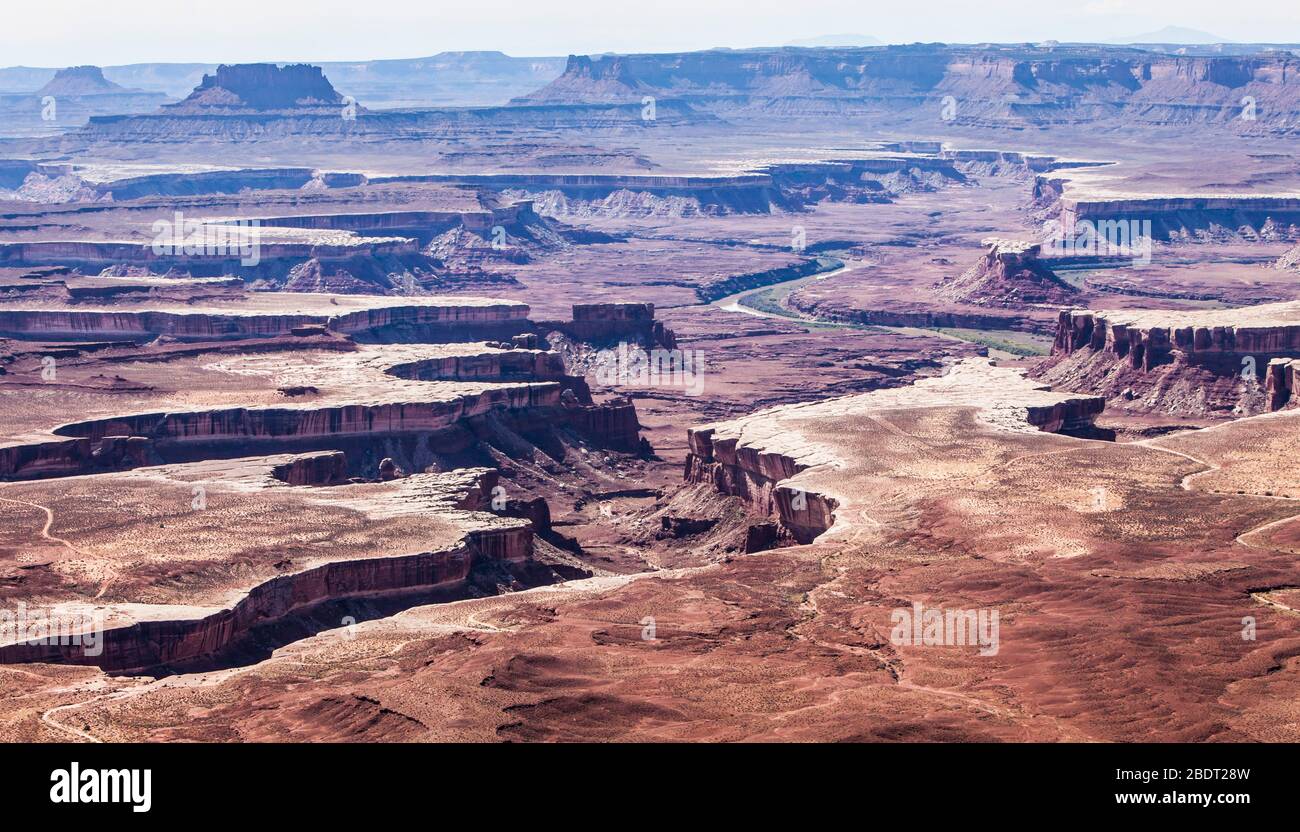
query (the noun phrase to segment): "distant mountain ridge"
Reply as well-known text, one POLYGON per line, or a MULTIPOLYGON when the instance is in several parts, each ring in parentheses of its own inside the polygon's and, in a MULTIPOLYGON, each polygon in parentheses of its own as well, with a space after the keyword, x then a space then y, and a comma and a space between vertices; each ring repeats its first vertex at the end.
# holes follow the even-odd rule
MULTIPOLYGON (((316 63, 339 92, 381 107, 448 106, 485 106, 505 104, 512 97, 523 95, 558 77, 566 65, 563 57, 513 57, 498 51, 445 52, 420 58, 316 63)), ((218 64, 190 63, 145 63, 102 68, 107 81, 147 92, 162 93, 174 99, 185 98, 206 74, 216 72, 218 64)), ((53 68, 9 67, 0 69, 0 93, 34 93, 58 73, 53 68)))
POLYGON ((1204 31, 1185 27, 1173 26, 1167 26, 1155 31, 1121 38, 1111 39, 1104 41, 1109 44, 1179 44, 1177 45, 1231 43, 1232 41, 1204 31))
POLYGON ((839 34, 835 35, 825 35, 788 41, 785 45, 791 47, 812 48, 833 47, 856 47, 882 45, 884 42, 875 37, 857 34, 839 34))
POLYGON ((660 100, 680 100, 695 109, 723 116, 747 111, 812 116, 859 112, 899 112, 922 106, 937 114, 945 101, 952 111, 943 119, 970 124, 1052 124, 1109 117, 1137 119, 1145 123, 1240 122, 1241 129, 1297 129, 1293 123, 1300 114, 1300 59, 1289 52, 1179 54, 1115 45, 1068 44, 970 45, 914 44, 855 48, 720 50, 680 53, 569 57, 564 74, 543 88, 514 100, 520 104, 631 103, 650 96, 660 100), (1241 101, 1248 96, 1255 104, 1250 120, 1241 119, 1241 101))
POLYGON ((58 70, 38 87, 24 93, 0 93, 0 139, 50 135, 67 131, 97 115, 138 114, 154 111, 168 99, 164 95, 125 87, 106 78, 99 67, 84 65, 58 70))

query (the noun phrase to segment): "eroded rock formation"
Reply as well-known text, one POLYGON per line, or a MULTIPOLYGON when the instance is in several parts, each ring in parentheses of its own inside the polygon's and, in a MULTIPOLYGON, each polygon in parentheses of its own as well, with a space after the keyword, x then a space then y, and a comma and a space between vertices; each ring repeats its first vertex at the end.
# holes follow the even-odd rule
POLYGON ((655 319, 654 303, 622 302, 615 303, 577 304, 573 306, 572 320, 563 322, 544 322, 538 325, 541 329, 553 328, 576 340, 602 344, 626 341, 649 347, 657 346, 671 349, 676 347, 675 335, 661 322, 655 319))
POLYGON ((1296 239, 1300 234, 1300 198, 1287 195, 1240 194, 1220 196, 1180 196, 1140 197, 1067 195, 1060 198, 1060 220, 1065 229, 1075 228, 1086 222, 1099 229, 1105 223, 1150 222, 1150 233, 1155 239, 1172 240, 1239 236, 1249 239, 1296 239))
MULTIPOLYGON (((527 522, 492 515, 488 496, 496 485, 498 472, 491 469, 468 469, 451 474, 421 475, 392 485, 388 499, 407 500, 406 510, 453 518, 465 531, 441 549, 389 556, 347 553, 302 563, 286 573, 247 587, 233 605, 199 617, 168 616, 166 610, 136 615, 130 605, 113 610, 113 623, 98 634, 94 645, 71 638, 11 643, 0 647, 0 663, 47 662, 96 665, 108 671, 135 672, 213 657, 254 630, 296 615, 308 614, 315 605, 355 599, 432 592, 450 593, 464 587, 472 572, 488 563, 519 564, 531 558, 533 529, 527 522)), ((329 470, 336 464, 331 455, 316 459, 292 459, 274 466, 269 476, 282 480, 281 473, 329 470)), ((368 486, 340 486, 324 499, 339 501, 340 506, 383 513, 383 506, 352 494, 368 486)))
POLYGON ((98 66, 85 65, 60 69, 51 80, 34 94, 39 97, 50 96, 78 96, 128 93, 131 91, 120 85, 107 80, 98 66))
POLYGON ((166 108, 169 112, 193 114, 233 113, 242 111, 293 110, 316 108, 337 108, 343 104, 343 98, 326 78, 320 67, 304 64, 279 66, 275 64, 220 65, 213 74, 204 76, 201 82, 185 100, 166 108))
POLYGON ((991 238, 982 241, 988 248, 975 265, 959 276, 941 282, 937 287, 937 294, 952 301, 982 305, 1016 307, 1027 305, 1058 304, 1066 303, 1079 292, 1053 273, 1051 269, 1039 259, 1041 245, 1028 242, 991 238))
POLYGON ((405 298, 368 296, 352 300, 314 294, 290 296, 248 296, 240 295, 206 305, 153 303, 94 307, 85 302, 60 308, 49 303, 0 303, 0 333, 11 337, 133 339, 165 336, 185 340, 214 340, 277 336, 308 325, 325 325, 329 331, 350 336, 365 337, 417 330, 435 340, 439 334, 447 341, 516 334, 527 328, 528 307, 521 303, 469 297, 448 298, 428 297, 405 298))
POLYGON ((271 476, 287 484, 297 486, 325 486, 343 483, 347 480, 347 463, 345 454, 340 451, 298 455, 288 461, 275 466, 271 469, 271 476))
POLYGON ((1161 312, 1062 310, 1051 356, 1035 369, 1035 376, 1070 389, 1099 393, 1118 404, 1132 400, 1151 410, 1197 415, 1254 413, 1278 409, 1290 402, 1290 360, 1300 355, 1300 308, 1294 302, 1228 310, 1161 312))
POLYGON ((835 486, 836 470, 861 463, 847 458, 826 440, 812 440, 809 433, 835 432, 835 427, 897 410, 949 408, 969 408, 979 412, 984 423, 1000 431, 1085 432, 1106 406, 1102 398, 1051 392, 1028 381, 1022 371, 999 368, 984 360, 971 358, 954 366, 946 375, 920 381, 911 386, 808 404, 778 407, 739 419, 689 430, 685 480, 712 484, 720 492, 744 499, 756 514, 772 517, 792 540, 806 544, 834 526, 837 507, 852 497, 835 486))
POLYGON ((810 115, 851 110, 871 111, 936 104, 945 94, 962 101, 952 120, 981 126, 1038 125, 1105 118, 1164 124, 1213 123, 1242 126, 1239 101, 1247 94, 1259 102, 1258 119, 1244 127, 1282 129, 1288 117, 1300 111, 1300 92, 1294 79, 1295 58, 1289 54, 1160 54, 1121 47, 1049 44, 994 47, 934 44, 898 46, 783 49, 570 57, 564 73, 550 84, 518 101, 555 103, 640 101, 645 95, 682 101, 716 114, 744 112, 780 106, 783 113, 810 115))

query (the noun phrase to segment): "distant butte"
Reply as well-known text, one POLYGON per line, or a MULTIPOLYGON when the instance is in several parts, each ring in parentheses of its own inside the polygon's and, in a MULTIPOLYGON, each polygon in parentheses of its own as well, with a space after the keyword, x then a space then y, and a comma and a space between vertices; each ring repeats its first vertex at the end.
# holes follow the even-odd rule
POLYGON ((192 93, 180 103, 165 106, 168 112, 199 114, 212 111, 263 111, 338 108, 345 100, 334 88, 319 67, 303 64, 280 66, 273 64, 220 65, 214 74, 206 75, 192 93))
POLYGON ((982 241, 989 248, 975 265, 955 278, 941 282, 937 287, 937 295, 959 302, 994 305, 1068 303, 1079 291, 1058 277, 1039 258, 1041 245, 1033 243, 992 238, 982 241))
POLYGON ((135 92, 106 79, 99 67, 86 65, 66 68, 58 71, 55 76, 35 94, 39 96, 75 96, 130 93, 135 92))

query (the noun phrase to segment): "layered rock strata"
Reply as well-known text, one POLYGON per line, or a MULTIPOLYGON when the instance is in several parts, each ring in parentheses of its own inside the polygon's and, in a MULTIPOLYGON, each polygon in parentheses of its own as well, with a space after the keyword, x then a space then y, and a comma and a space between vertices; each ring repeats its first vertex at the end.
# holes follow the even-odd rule
POLYGON ((858 422, 870 423, 893 412, 961 408, 973 410, 984 425, 999 431, 1075 432, 1088 429, 1105 407, 1103 398, 1056 392, 1028 380, 1022 371, 997 367, 985 359, 968 359, 954 366, 946 375, 922 380, 909 387, 884 390, 810 404, 781 406, 739 419, 689 430, 685 480, 695 483, 710 483, 722 493, 743 498, 755 513, 774 518, 793 540, 806 544, 835 526, 838 507, 853 500, 837 471, 857 466, 856 450, 844 444, 858 422))
POLYGON ((576 340, 597 344, 607 344, 620 341, 627 341, 649 347, 656 346, 671 349, 676 347, 676 335, 661 322, 655 319, 654 303, 624 302, 610 302, 591 304, 574 304, 571 321, 557 321, 539 322, 538 328, 544 331, 557 330, 576 340))
POLYGON ((209 242, 189 253, 182 245, 154 247, 154 243, 81 240, 54 240, 0 243, 0 265, 23 266, 58 264, 97 273, 107 269, 138 268, 161 274, 171 272, 199 277, 239 276, 270 281, 294 291, 305 291, 300 274, 305 267, 337 280, 338 293, 381 294, 395 290, 401 284, 390 276, 432 274, 437 266, 432 257, 422 252, 417 238, 364 236, 343 232, 325 232, 264 226, 222 227, 223 223, 209 223, 205 232, 209 242))
POLYGON ((630 453, 643 453, 648 447, 639 435, 641 427, 634 404, 629 400, 621 398, 599 404, 584 404, 564 409, 565 420, 580 433, 596 438, 609 448, 630 453))
POLYGON ((1113 397, 1145 399, 1159 409, 1175 409, 1197 406, 1203 411, 1236 410, 1250 412, 1278 409, 1290 403, 1292 360, 1300 356, 1300 304, 1289 302, 1236 309, 1165 312, 1061 310, 1051 357, 1034 371, 1040 378, 1113 397), (1199 405, 1185 400, 1199 398, 1199 405), (1177 391, 1178 386, 1195 389, 1177 391), (1172 401, 1174 395, 1186 401, 1172 401))
POLYGON ((200 115, 222 115, 245 112, 280 111, 300 112, 304 110, 337 113, 344 100, 325 76, 320 67, 304 64, 279 66, 275 64, 220 65, 213 74, 205 74, 197 87, 183 101, 164 107, 167 112, 200 115))
POLYGON ((1297 375, 1300 371, 1300 359, 1284 358, 1275 358, 1270 360, 1266 370, 1266 391, 1268 398, 1268 410, 1275 411, 1290 406, 1300 405, 1300 400, 1295 395, 1297 388, 1297 375))
POLYGON ((185 340, 215 340, 278 336, 307 325, 324 325, 328 330, 353 337, 380 334, 386 330, 421 330, 435 337, 440 331, 446 340, 474 340, 474 336, 513 335, 528 329, 526 304, 471 297, 340 297, 306 294, 281 295, 261 293, 200 305, 151 301, 147 306, 120 305, 93 307, 83 303, 64 307, 36 300, 0 301, 0 335, 23 338, 123 339, 128 340, 165 336, 185 340))
POLYGON ((1162 54, 1120 46, 1048 44, 1036 45, 959 45, 929 44, 808 49, 780 49, 570 57, 562 76, 521 100, 530 102, 639 101, 645 96, 682 101, 698 109, 723 115, 769 112, 778 107, 784 116, 825 117, 831 114, 906 112, 924 106, 938 107, 946 95, 956 103, 947 118, 960 125, 1014 127, 1120 120, 1141 124, 1217 124, 1232 130, 1286 130, 1289 118, 1300 111, 1300 91, 1295 80, 1295 57, 1280 49, 1268 54, 1162 54), (1259 103, 1255 119, 1241 119, 1243 97, 1259 103))
POLYGON ((643 118, 643 105, 639 101, 632 103, 521 106, 369 111, 357 105, 355 119, 342 118, 343 106, 321 108, 311 107, 276 110, 233 109, 225 112, 162 112, 143 115, 96 115, 68 139, 87 144, 188 144, 196 142, 230 143, 317 140, 327 139, 364 142, 410 141, 420 138, 443 140, 448 136, 498 138, 503 130, 588 130, 609 129, 640 130, 655 126, 716 122, 716 118, 678 101, 659 101, 654 123, 643 118))
POLYGON ((775 208, 794 209, 827 200, 860 203, 890 202, 900 191, 925 190, 968 181, 955 165, 956 156, 897 154, 878 151, 868 158, 764 165, 747 172, 726 176, 678 176, 656 175, 512 173, 470 175, 442 174, 370 178, 370 183, 423 182, 488 189, 548 206, 550 214, 598 210, 602 203, 621 194, 637 194, 659 199, 686 200, 694 204, 690 211, 707 214, 769 213, 775 208))
POLYGON ((1216 196, 1101 197, 1081 196, 1065 196, 1060 199, 1061 223, 1066 229, 1075 228, 1086 221, 1095 227, 1108 222, 1127 223, 1149 221, 1152 236, 1158 239, 1173 239, 1203 233, 1243 233, 1250 236, 1273 233, 1294 238, 1300 225, 1300 198, 1280 195, 1241 194, 1216 196))
POLYGON ((0 480, 65 476, 195 458, 227 458, 256 447, 265 452, 334 448, 403 436, 419 438, 437 448, 439 437, 492 414, 515 414, 536 424, 568 425, 601 446, 628 452, 642 451, 635 405, 623 399, 595 405, 584 379, 566 374, 561 355, 549 351, 479 345, 397 344, 313 353, 309 361, 289 353, 263 353, 225 358, 211 368, 235 376, 274 380, 280 390, 312 391, 312 395, 280 405, 166 410, 97 416, 0 443, 0 480))
MULTIPOLYGON (((412 540, 407 554, 376 554, 351 550, 275 566, 282 573, 241 589, 234 603, 196 616, 192 612, 224 597, 248 578, 229 578, 218 562, 198 565, 199 575, 178 574, 174 579, 180 585, 194 584, 184 605, 142 605, 127 602, 99 605, 99 629, 91 640, 68 637, 19 640, 0 646, 0 663, 45 662, 95 665, 113 672, 135 672, 212 657, 254 630, 303 613, 322 603, 430 592, 450 593, 464 587, 474 569, 487 563, 521 563, 531 558, 533 530, 527 521, 495 516, 490 510, 491 494, 499 479, 495 469, 467 469, 448 474, 421 474, 381 487, 365 485, 312 490, 309 500, 344 511, 361 512, 374 518, 420 514, 438 518, 444 528, 429 541, 443 541, 438 547, 421 551, 419 540, 412 540), (203 576, 208 573, 218 586, 204 589, 203 576)), ((279 500, 296 495, 278 482, 283 472, 335 467, 337 462, 329 456, 236 462, 214 478, 210 469, 207 482, 213 502, 229 491, 270 489, 279 500)), ((140 552, 135 560, 118 560, 119 582, 140 570, 140 592, 145 596, 160 566, 151 564, 148 552, 140 552)), ((69 617, 69 610, 88 610, 70 598, 50 604, 49 627, 69 617)), ((163 470, 162 476, 185 476, 185 468, 163 470)), ((237 541, 246 533, 232 527, 226 533, 237 541)), ((135 592, 127 588, 115 594, 130 598, 135 592)), ((82 556, 93 557, 100 553, 94 547, 82 556)), ((312 519, 300 533, 310 533, 312 519)))
POLYGON ((271 476, 289 485, 302 486, 323 486, 339 484, 347 481, 347 464, 346 455, 341 451, 296 455, 291 460, 274 466, 271 470, 271 476))

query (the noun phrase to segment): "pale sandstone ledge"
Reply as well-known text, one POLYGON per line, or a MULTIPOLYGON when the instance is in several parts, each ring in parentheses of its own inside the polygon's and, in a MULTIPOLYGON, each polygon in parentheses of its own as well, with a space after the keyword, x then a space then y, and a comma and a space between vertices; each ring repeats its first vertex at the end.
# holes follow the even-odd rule
POLYGON ((1300 197, 1292 193, 1266 194, 1250 193, 1177 194, 1145 193, 1144 194, 1067 196, 1062 201, 1067 218, 1080 220, 1126 213, 1140 217, 1158 213, 1184 211, 1247 210, 1275 211, 1285 215, 1300 212, 1300 197))
MULTIPOLYGON (((121 240, 24 240, 0 242, 0 264, 17 266, 32 265, 102 263, 109 260, 118 265, 166 264, 171 265, 235 261, 251 256, 251 247, 256 245, 259 260, 293 257, 339 257, 352 255, 415 254, 420 250, 415 238, 393 236, 367 237, 345 231, 287 227, 238 226, 212 222, 204 225, 210 235, 206 244, 211 250, 186 254, 183 240, 162 245, 175 247, 155 252, 153 241, 121 240)), ((225 218, 224 223, 234 222, 236 218, 225 218)))
POLYGON ((169 335, 173 337, 210 339, 284 335, 299 327, 316 325, 341 334, 360 334, 380 327, 398 325, 480 325, 525 323, 529 312, 528 304, 482 297, 334 295, 298 293, 249 293, 226 302, 214 299, 200 304, 154 300, 139 304, 108 305, 56 303, 42 299, 0 299, 0 333, 25 337, 128 337, 169 335))
MULTIPOLYGON (((565 388, 587 395, 583 381, 566 376, 558 354, 540 350, 495 348, 484 344, 401 344, 380 346, 359 344, 354 350, 264 353, 214 359, 206 368, 225 377, 248 378, 248 406, 193 409, 188 390, 157 394, 141 401, 152 409, 131 411, 109 398, 78 420, 58 426, 29 425, 0 439, 0 480, 76 475, 161 462, 186 446, 210 448, 223 442, 266 451, 284 449, 286 443, 316 439, 431 433, 449 429, 466 419, 501 410, 520 412, 535 408, 551 408, 570 417, 602 408, 585 402, 574 408, 560 408, 565 388), (309 391, 300 399, 282 397, 276 388, 309 391)), ((25 389, 0 390, 0 407, 18 414, 25 389)))
MULTIPOLYGON (((114 434, 166 436, 178 441, 226 436, 282 438, 316 432, 337 434, 411 430, 435 430, 458 418, 499 406, 518 407, 558 404, 565 376, 557 353, 528 349, 506 350, 484 344, 397 344, 389 345, 359 345, 348 351, 278 352, 216 357, 205 366, 224 375, 248 378, 250 391, 303 388, 315 391, 303 400, 283 399, 272 407, 250 404, 264 397, 251 395, 249 407, 187 409, 189 390, 151 396, 150 410, 113 410, 82 414, 88 418, 0 441, 0 449, 56 436, 98 439, 114 434), (209 428, 200 431, 199 422, 205 421, 209 428)), ((0 403, 10 398, 15 404, 22 391, 0 392, 0 403)))
MULTIPOLYGON (((527 317, 529 306, 523 302, 478 296, 459 295, 449 296, 397 296, 259 292, 249 292, 230 302, 211 302, 194 305, 179 302, 163 303, 148 301, 135 311, 128 306, 58 305, 46 301, 0 300, 0 309, 29 310, 82 310, 112 312, 119 311, 194 312, 245 315, 260 315, 265 314, 338 316, 378 309, 413 307, 448 310, 465 309, 491 309, 515 317, 527 317)), ((174 278, 153 278, 171 284, 174 278)), ((181 280, 199 280, 199 278, 181 278, 181 280)))
POLYGON ((1085 198, 1066 196, 1060 199, 1062 225, 1069 229, 1080 223, 1132 222, 1149 224, 1142 233, 1161 240, 1175 240, 1201 232, 1220 231, 1229 233, 1294 235, 1300 220, 1300 195, 1222 194, 1198 196, 1181 196, 1177 195, 1085 198))
MULTIPOLYGON (((109 396, 83 412, 80 420, 56 426, 21 419, 0 437, 0 480, 69 476, 154 464, 202 454, 232 455, 231 450, 277 451, 310 449, 334 442, 344 445, 407 436, 434 442, 472 421, 498 415, 567 426, 610 449, 637 452, 641 438, 634 404, 622 401, 594 404, 585 379, 567 374, 560 353, 545 350, 462 343, 432 344, 353 345, 349 350, 286 351, 215 357, 202 368, 215 378, 240 380, 237 406, 193 407, 193 390, 147 392, 132 401, 134 409, 109 396)), ((0 388, 0 408, 10 404, 17 414, 28 387, 0 388)))
POLYGON ((1017 434, 1087 429, 1106 404, 1101 397, 1056 392, 1027 378, 1024 371, 997 366, 987 359, 968 359, 953 366, 946 375, 921 380, 912 385, 807 404, 780 406, 737 419, 689 430, 686 480, 712 483, 722 492, 745 498, 756 512, 773 516, 800 542, 808 542, 835 525, 837 511, 854 505, 853 480, 866 468, 871 448, 863 447, 859 427, 879 428, 900 413, 943 410, 973 410, 977 423, 988 432, 1017 434))
POLYGON ((1068 310, 1075 315, 1091 315, 1135 328, 1148 329, 1160 327, 1167 329, 1190 326, 1205 328, 1216 327, 1272 328, 1278 326, 1300 325, 1300 300, 1236 308, 1191 310, 1068 310))
POLYGON ((92 618, 102 631, 102 654, 87 655, 80 644, 25 644, 0 628, 0 662, 54 661, 97 665, 110 670, 136 670, 209 656, 253 628, 327 601, 425 591, 456 591, 480 562, 520 563, 531 558, 533 530, 527 521, 489 512, 497 470, 476 467, 438 474, 417 474, 390 482, 346 484, 318 488, 290 485, 279 479, 286 471, 339 456, 328 453, 239 459, 146 468, 66 481, 55 494, 36 483, 0 485, 7 520, 0 528, 0 546, 29 546, 32 531, 21 506, 45 505, 62 516, 76 516, 88 500, 111 498, 116 510, 88 528, 65 531, 68 546, 44 553, 45 588, 24 597, 39 622, 50 614, 65 627, 92 618), (204 505, 193 506, 194 488, 201 487, 204 505))

